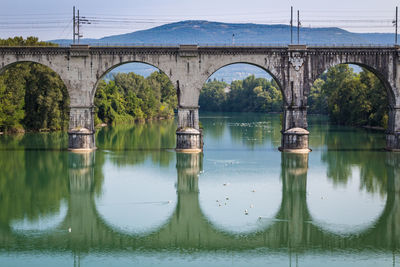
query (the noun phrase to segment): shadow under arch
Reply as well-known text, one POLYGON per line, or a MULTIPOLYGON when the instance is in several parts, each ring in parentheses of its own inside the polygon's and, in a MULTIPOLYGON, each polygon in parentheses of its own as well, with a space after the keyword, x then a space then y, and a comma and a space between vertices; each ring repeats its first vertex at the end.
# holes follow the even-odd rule
POLYGON ((91 93, 91 100, 94 104, 94 100, 99 83, 101 82, 106 75, 115 69, 124 65, 129 64, 141 64, 153 67, 163 74, 167 76, 172 85, 174 86, 175 90, 177 90, 177 89, 171 78, 171 74, 162 69, 162 67, 152 63, 146 61, 136 60, 132 60, 130 61, 126 61, 118 63, 106 68, 106 69, 101 71, 103 72, 99 76, 98 74, 97 80, 91 93))

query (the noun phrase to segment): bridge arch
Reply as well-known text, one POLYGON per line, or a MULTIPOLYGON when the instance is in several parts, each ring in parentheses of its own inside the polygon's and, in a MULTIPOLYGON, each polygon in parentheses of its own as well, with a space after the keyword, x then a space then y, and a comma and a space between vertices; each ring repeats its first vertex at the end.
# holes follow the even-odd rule
POLYGON ((282 78, 282 74, 266 59, 263 65, 261 62, 257 62, 252 60, 246 60, 240 59, 238 60, 234 60, 225 62, 223 61, 212 65, 206 70, 202 79, 202 86, 215 74, 219 71, 226 67, 242 64, 245 65, 249 65, 260 69, 270 76, 271 76, 272 80, 276 82, 282 95, 284 103, 288 103, 284 89, 284 84, 282 78))
POLYGON ((4 71, 13 67, 17 65, 18 64, 31 63, 41 65, 46 67, 57 75, 57 76, 63 83, 66 87, 68 92, 68 96, 71 97, 73 94, 73 88, 71 79, 68 76, 67 72, 64 71, 64 66, 60 66, 56 64, 54 64, 48 57, 48 60, 42 60, 42 57, 33 57, 31 58, 24 58, 20 60, 19 58, 14 58, 16 59, 11 62, 7 62, 7 64, 6 65, 3 61, 0 67, 0 75, 2 75, 4 71))
MULTIPOLYGON (((105 76, 114 70, 124 65, 136 63, 136 64, 140 64, 147 65, 156 69, 167 76, 170 81, 172 82, 171 76, 172 72, 167 73, 164 67, 149 61, 145 60, 125 60, 127 61, 122 61, 116 64, 112 64, 111 66, 108 66, 108 64, 104 64, 106 65, 100 69, 96 75, 96 82, 93 88, 91 95, 91 102, 94 103, 94 100, 97 89, 99 84, 101 80, 103 80, 105 76)), ((177 89, 175 85, 175 89, 177 89)))
POLYGON ((346 60, 334 59, 336 60, 329 61, 312 67, 311 76, 308 81, 305 85, 305 92, 308 94, 315 81, 320 77, 327 71, 332 68, 336 66, 343 65, 355 65, 370 72, 376 76, 386 90, 388 102, 389 105, 396 105, 396 99, 399 94, 396 90, 395 81, 391 80, 389 71, 386 66, 382 67, 377 66, 356 60, 346 60))
MULTIPOLYGON (((24 92, 22 98, 25 98, 24 109, 33 112, 25 112, 24 118, 20 121, 25 121, 25 125, 28 130, 53 130, 68 129, 69 123, 69 119, 68 115, 70 108, 71 93, 68 81, 60 70, 49 61, 34 58, 19 60, 17 59, 7 64, 2 63, 0 70, 0 75, 4 75, 8 71, 15 71, 18 76, 23 77, 23 81, 29 82, 29 87, 25 82, 21 83, 21 87, 24 87, 24 92), (49 91, 52 93, 57 92, 51 96, 45 101, 38 102, 37 96, 43 92, 45 97, 49 91), (51 113, 55 106, 58 110, 59 114, 51 113), (57 94, 61 94, 61 100, 59 99, 57 94), (16 67, 21 66, 22 72, 16 67), (52 101, 49 106, 48 99, 52 101), (42 111, 38 111, 38 107, 41 108, 42 111), (54 116, 49 118, 49 114, 54 116)), ((14 81, 5 84, 13 84, 14 81)))
MULTIPOLYGON (((332 60, 319 65, 312 68, 310 75, 313 79, 308 79, 308 84, 305 85, 304 96, 307 104, 308 101, 308 113, 318 113, 318 111, 311 109, 312 105, 310 101, 311 89, 316 83, 315 82, 325 74, 328 73, 335 84, 335 76, 328 72, 337 66, 345 72, 339 71, 338 76, 346 72, 346 77, 351 74, 346 71, 350 70, 352 74, 361 75, 365 71, 367 76, 364 76, 364 78, 368 77, 368 73, 375 77, 382 88, 380 95, 384 96, 385 100, 378 98, 371 99, 372 109, 368 111, 364 108, 358 110, 358 114, 365 114, 365 116, 358 116, 357 122, 350 123, 361 126, 367 122, 369 126, 370 121, 366 115, 374 113, 382 115, 373 118, 379 118, 379 122, 375 119, 372 126, 382 126, 380 125, 373 125, 378 123, 383 125, 383 114, 388 114, 387 131, 390 133, 395 132, 395 117, 391 112, 392 107, 396 107, 396 88, 392 87, 391 82, 387 77, 388 73, 383 70, 370 66, 373 64, 360 63, 359 61, 351 60, 332 60), (345 66, 349 69, 344 70, 345 66), (362 71, 357 70, 359 67, 362 71)), ((341 110, 342 108, 345 113, 341 111, 336 114, 346 114, 351 107, 352 103, 344 103, 342 96, 347 94, 346 93, 338 95, 335 103, 341 110)), ((377 91, 373 89, 377 85, 375 81, 372 81, 371 88, 367 88, 368 93, 364 91, 363 95, 377 91)), ((341 122, 346 121, 346 116, 340 115, 337 116, 333 115, 334 119, 340 123, 341 122)), ((328 104, 325 100, 325 104, 319 102, 318 106, 325 105, 326 112, 332 115, 332 105, 328 111, 328 104)), ((351 88, 360 89, 366 84, 362 79, 359 85, 361 86, 351 85, 351 88)), ((350 99, 356 99, 351 90, 345 90, 350 93, 346 96, 350 99)), ((316 94, 314 93, 314 98, 318 100, 318 96, 322 96, 324 92, 320 88, 320 92, 316 94)), ((330 96, 330 90, 325 92, 330 96)), ((353 103, 356 107, 361 105, 353 103)), ((344 81, 343 79, 339 79, 336 81, 344 81)))
POLYGON ((278 85, 280 90, 282 91, 283 89, 282 83, 280 79, 280 74, 273 68, 269 68, 254 62, 244 60, 240 60, 238 61, 234 61, 226 63, 226 62, 221 63, 211 67, 206 73, 206 77, 207 76, 203 83, 204 83, 213 75, 222 69, 226 67, 235 65, 239 64, 250 65, 258 68, 262 70, 272 77, 272 78, 278 85))

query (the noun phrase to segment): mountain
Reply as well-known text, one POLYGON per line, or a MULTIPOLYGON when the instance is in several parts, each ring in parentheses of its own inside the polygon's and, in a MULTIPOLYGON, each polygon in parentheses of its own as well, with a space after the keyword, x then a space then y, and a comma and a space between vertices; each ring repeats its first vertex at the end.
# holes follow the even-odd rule
MULTIPOLYGON (((286 25, 277 25, 226 23, 190 20, 167 24, 149 29, 130 33, 105 37, 98 39, 84 39, 80 42, 95 45, 126 45, 133 44, 137 45, 146 44, 162 45, 193 44, 205 45, 228 44, 246 45, 255 44, 286 44, 290 43, 290 26, 286 25)), ((394 41, 394 34, 384 33, 354 33, 338 28, 316 28, 302 27, 300 30, 300 43, 311 45, 320 45, 324 44, 328 45, 359 44, 365 45, 367 44, 392 45, 394 41)), ((50 41, 64 45, 69 45, 72 40, 52 40, 50 41)), ((294 27, 293 37, 295 43, 297 40, 297 29, 294 27)))

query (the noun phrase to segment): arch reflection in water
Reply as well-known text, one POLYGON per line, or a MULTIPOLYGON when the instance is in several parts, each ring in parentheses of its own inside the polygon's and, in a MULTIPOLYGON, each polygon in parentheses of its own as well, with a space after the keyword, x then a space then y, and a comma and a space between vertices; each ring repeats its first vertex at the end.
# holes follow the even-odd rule
MULTIPOLYGON (((341 166, 328 165, 327 176, 321 174, 321 170, 312 168, 309 172, 307 191, 307 205, 309 209, 314 223, 327 231, 338 234, 356 234, 364 231, 373 226, 382 213, 386 203, 386 180, 384 175, 376 177, 371 173, 365 170, 369 168, 360 164, 352 164, 352 158, 358 159, 359 154, 368 154, 368 152, 342 152, 342 157, 337 157, 338 152, 329 150, 323 153, 325 159, 332 163, 339 161, 346 161, 341 166)), ((380 159, 372 156, 378 152, 374 152, 369 156, 380 162, 381 166, 385 166, 385 152, 380 153, 380 159)))
POLYGON ((0 153, 0 190, 0 225, 9 225, 13 230, 34 232, 38 231, 42 233, 53 229, 62 221, 66 214, 67 206, 68 190, 67 167, 64 163, 66 160, 66 154, 58 151, 50 151, 44 154, 40 151, 19 149, 19 150, 3 152, 0 153))
MULTIPOLYGON (((166 166, 156 166, 148 159, 133 166, 129 165, 121 165, 116 158, 120 157, 124 162, 124 157, 129 156, 132 160, 138 157, 141 158, 142 151, 133 151, 126 154, 117 152, 107 154, 104 169, 104 183, 102 192, 95 199, 97 211, 105 223, 118 231, 122 231, 126 233, 141 234, 149 233, 156 230, 167 222, 169 218, 175 210, 176 202, 175 181, 176 183, 175 170, 166 166)), ((174 152, 163 151, 159 154, 172 153, 174 152)))
POLYGON ((200 209, 199 199, 198 175, 202 169, 202 154, 177 154, 177 205, 173 207, 173 215, 166 219, 164 225, 151 233, 129 234, 110 224, 97 213, 94 195, 101 184, 102 174, 97 165, 102 166, 102 153, 98 151, 93 154, 69 154, 69 180, 70 194, 68 200, 68 212, 66 218, 59 226, 57 231, 48 231, 45 236, 32 236, 13 232, 3 226, 0 229, 0 248, 11 250, 18 244, 18 250, 72 250, 78 253, 86 253, 92 248, 101 251, 122 251, 128 248, 135 250, 147 249, 153 251, 178 248, 195 248, 207 251, 217 249, 245 250, 250 249, 268 248, 272 250, 290 249, 299 252, 317 247, 325 251, 333 248, 344 249, 368 249, 373 248, 391 251, 400 246, 400 200, 399 196, 400 188, 399 171, 397 167, 400 162, 400 154, 387 154, 386 160, 387 172, 387 199, 384 211, 372 226, 354 235, 338 235, 313 224, 307 208, 306 191, 307 185, 308 155, 281 154, 281 161, 282 201, 273 223, 245 236, 238 236, 214 227, 200 209))
MULTIPOLYGON (((221 159, 221 155, 226 157, 227 153, 210 151, 206 156, 205 167, 204 173, 200 174, 200 203, 202 211, 212 225, 219 230, 232 234, 248 234, 260 231, 273 223, 280 206, 282 196, 281 191, 281 186, 279 178, 279 159, 271 159, 264 162, 265 153, 260 151, 245 154, 241 153, 236 153, 229 155, 229 159, 221 159)), ((268 156, 272 157, 276 156, 276 152, 268 151, 268 156)))

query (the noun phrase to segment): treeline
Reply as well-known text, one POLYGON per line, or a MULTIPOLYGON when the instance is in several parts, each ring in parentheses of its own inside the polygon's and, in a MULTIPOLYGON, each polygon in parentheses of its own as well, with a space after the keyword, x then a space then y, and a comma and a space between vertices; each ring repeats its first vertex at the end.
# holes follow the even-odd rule
POLYGON ((108 81, 102 80, 98 85, 95 97, 96 115, 97 113, 95 124, 101 123, 112 124, 126 123, 153 119, 173 117, 175 108, 177 107, 177 99, 176 90, 166 75, 160 72, 153 72, 151 75, 145 78, 134 73, 119 73, 114 75, 112 80, 108 81))
MULTIPOLYGON (((339 65, 331 68, 316 80, 310 91, 308 102, 309 108, 307 113, 314 114, 324 114, 329 115, 330 121, 336 124, 359 126, 376 126, 386 128, 388 122, 387 103, 387 92, 377 77, 372 73, 364 69, 357 74, 349 65, 339 65)), ((200 94, 199 104, 201 109, 207 111, 231 111, 254 112, 277 112, 281 111, 282 105, 282 94, 276 82, 268 80, 264 78, 256 78, 252 75, 241 81, 233 81, 230 85, 222 81, 210 80, 206 83, 200 94)))
POLYGON ((0 40, 0 46, 58 46, 58 44, 52 43, 51 42, 39 41, 37 37, 28 37, 25 39, 22 37, 13 37, 15 38, 1 39, 0 40))
POLYGON ((282 95, 279 87, 274 80, 268 80, 264 78, 256 78, 253 74, 242 80, 233 81, 230 85, 223 81, 209 80, 204 86, 200 94, 199 104, 201 110, 210 111, 248 112, 279 112, 282 108, 282 95))
POLYGON ((308 99, 309 113, 318 114, 328 114, 331 121, 336 124, 358 126, 376 126, 386 128, 388 123, 388 106, 387 93, 381 82, 374 74, 364 68, 361 72, 357 73, 348 65, 339 65, 331 68, 318 79, 316 81, 312 87, 308 99))

